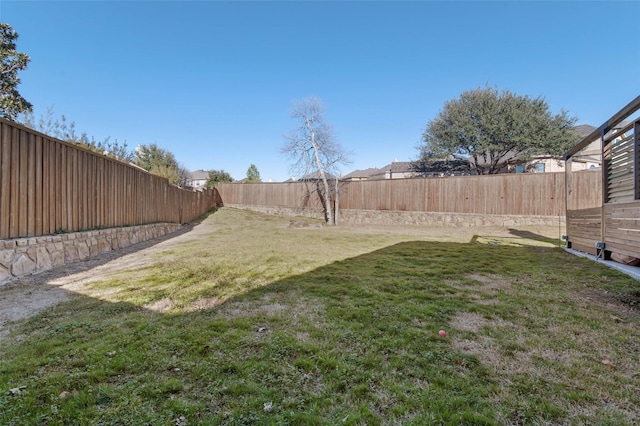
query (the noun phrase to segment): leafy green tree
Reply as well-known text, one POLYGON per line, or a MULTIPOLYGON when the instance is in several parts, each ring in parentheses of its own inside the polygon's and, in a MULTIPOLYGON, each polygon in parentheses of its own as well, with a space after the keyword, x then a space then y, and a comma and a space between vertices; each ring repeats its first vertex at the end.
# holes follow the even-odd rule
POLYGON ((178 164, 173 153, 169 152, 169 151, 159 147, 155 144, 146 145, 142 144, 135 148, 135 158, 134 163, 145 170, 150 171, 155 167, 158 168, 166 167, 170 168, 173 167, 178 168, 178 164))
POLYGON ((29 55, 16 51, 16 40, 19 36, 8 23, 0 23, 0 116, 10 120, 15 120, 18 115, 22 112, 32 110, 32 105, 21 96, 16 87, 21 83, 17 73, 27 68, 27 65, 30 60, 29 55))
POLYGON ((580 140, 574 130, 575 117, 570 117, 564 110, 554 116, 549 110, 549 106, 543 98, 539 97, 535 99, 487 87, 463 92, 460 97, 447 102, 436 118, 430 121, 422 137, 422 143, 418 146, 420 156, 414 167, 419 171, 436 160, 467 159, 478 174, 490 174, 499 172, 506 164, 508 160, 514 157, 525 160, 534 155, 560 155, 580 140))
POLYGON ((206 188, 211 189, 215 187, 218 183, 223 182, 232 182, 234 181, 230 174, 223 170, 209 170, 209 175, 205 185, 206 188))
POLYGON ((135 157, 133 163, 153 174, 166 178, 173 184, 179 185, 182 179, 181 174, 181 168, 175 158, 174 154, 164 149, 159 147, 154 143, 149 145, 141 145, 135 148, 135 157))
POLYGON ((246 182, 254 183, 263 181, 261 179, 261 178, 260 174, 257 168, 254 164, 251 164, 247 171, 246 176, 246 182))

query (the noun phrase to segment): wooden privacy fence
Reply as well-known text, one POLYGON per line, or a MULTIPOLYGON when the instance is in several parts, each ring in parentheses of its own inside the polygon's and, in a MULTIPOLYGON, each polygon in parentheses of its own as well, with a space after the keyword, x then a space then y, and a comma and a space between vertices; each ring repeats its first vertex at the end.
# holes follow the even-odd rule
POLYGON ((317 195, 317 187, 315 183, 309 182, 286 182, 282 183, 220 183, 215 187, 220 195, 223 204, 235 204, 261 206, 275 206, 295 208, 313 208, 322 209, 323 205, 317 195))
POLYGON ((221 200, 215 191, 195 192, 183 190, 170 184, 167 179, 152 175, 132 165, 112 159, 77 146, 53 138, 4 119, 0 119, 0 239, 38 236, 56 233, 163 222, 186 223, 215 207, 221 200))
POLYGON ((386 210, 465 213, 476 214, 555 216, 564 216, 564 174, 548 173, 550 174, 511 174, 465 177, 433 178, 352 182, 345 185, 343 194, 340 198, 340 207, 347 209, 386 210))
MULTIPOLYGON (((435 178, 422 178, 345 182, 341 184, 339 203, 340 209, 369 210, 412 211, 445 213, 461 213, 495 215, 554 216, 565 216, 565 173, 528 173, 526 174, 505 174, 482 176, 435 178)), ((233 204, 263 206, 275 206, 295 208, 323 208, 313 191, 316 185, 302 182, 295 183, 221 184, 216 186, 224 204, 233 204)), ((592 194, 582 194, 588 198, 592 194)), ((579 174, 575 179, 581 179, 579 174)))

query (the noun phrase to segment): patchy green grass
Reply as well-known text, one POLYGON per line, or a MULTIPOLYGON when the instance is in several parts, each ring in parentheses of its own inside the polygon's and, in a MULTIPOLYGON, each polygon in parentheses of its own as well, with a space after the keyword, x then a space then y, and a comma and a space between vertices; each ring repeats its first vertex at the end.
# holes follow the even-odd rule
POLYGON ((0 347, 0 424, 128 424, 234 424, 365 425, 388 424, 633 424, 640 416, 640 316, 638 310, 620 301, 638 300, 640 283, 591 261, 563 253, 555 239, 539 230, 458 229, 410 227, 295 228, 286 219, 224 208, 202 221, 192 239, 157 255, 152 265, 118 273, 88 285, 77 298, 12 325, 13 332, 0 347), (447 330, 447 337, 438 336, 439 329, 447 330))

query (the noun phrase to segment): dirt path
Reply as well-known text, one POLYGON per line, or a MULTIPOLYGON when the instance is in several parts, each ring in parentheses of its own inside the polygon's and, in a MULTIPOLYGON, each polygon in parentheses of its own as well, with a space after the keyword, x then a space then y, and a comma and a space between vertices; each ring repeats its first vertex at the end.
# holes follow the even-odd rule
POLYGON ((72 299, 77 293, 81 293, 86 283, 101 279, 113 273, 144 266, 153 262, 154 254, 166 250, 176 244, 191 239, 196 238, 206 230, 206 226, 201 223, 194 225, 185 225, 177 232, 122 249, 105 253, 96 257, 37 274, 22 278, 0 287, 0 341, 9 333, 10 322, 31 317, 47 308, 72 299))

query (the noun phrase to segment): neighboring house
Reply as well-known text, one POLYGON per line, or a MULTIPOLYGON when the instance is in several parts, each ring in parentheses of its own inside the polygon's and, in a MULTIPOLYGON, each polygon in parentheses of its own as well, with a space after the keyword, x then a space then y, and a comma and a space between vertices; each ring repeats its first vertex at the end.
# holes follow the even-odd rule
POLYGON ((391 179, 397 179, 417 177, 417 175, 412 166, 413 162, 403 162, 395 160, 393 162, 380 168, 370 168, 362 170, 357 170, 348 174, 342 178, 342 180, 349 181, 376 180, 391 179))
MULTIPOLYGON (((598 137, 587 145, 579 152, 573 155, 571 163, 573 171, 598 169, 602 167, 602 138, 598 137)), ((595 127, 587 125, 582 125, 575 128, 583 139, 587 137, 595 131, 595 127)))
POLYGON ((414 162, 409 162, 395 161, 381 168, 370 168, 362 170, 356 170, 344 176, 341 180, 348 181, 381 180, 423 177, 467 176, 475 174, 467 161, 453 159, 446 161, 436 161, 418 171, 414 167, 414 162))
MULTIPOLYGON (((315 171, 297 179, 294 177, 291 178, 284 182, 309 182, 322 181, 321 175, 319 171, 315 171)), ((325 176, 328 181, 333 181, 337 177, 329 173, 325 172, 325 176)))
POLYGON ((379 169, 377 173, 373 174, 370 178, 371 180, 386 179, 397 179, 417 177, 417 173, 414 171, 412 162, 403 162, 395 160, 393 162, 379 169))
POLYGON ((532 157, 529 161, 523 161, 517 158, 512 159, 508 161, 507 169, 502 172, 511 173, 539 173, 560 172, 564 172, 564 162, 560 157, 549 155, 537 155, 532 157))
POLYGON ((362 170, 356 170, 342 177, 342 181, 359 181, 370 180, 372 176, 380 174, 380 169, 376 168, 370 168, 362 170))
MULTIPOLYGON (((508 160, 507 169, 501 172, 512 173, 538 173, 561 172, 565 172, 565 162, 562 156, 542 155, 537 155, 526 161, 521 160, 516 156, 508 160)), ((600 141, 596 140, 584 151, 582 159, 574 158, 573 170, 581 170, 597 168, 601 166, 600 145, 600 141)), ((575 127, 576 133, 583 139, 597 129, 596 127, 584 124, 575 127)))
POLYGON ((195 190, 203 190, 208 179, 209 172, 204 170, 197 170, 192 172, 188 172, 185 187, 195 190))
MULTIPOLYGON (((472 159, 466 160, 452 158, 446 161, 436 161, 429 165, 418 170, 414 169, 414 162, 395 160, 391 163, 380 168, 371 168, 360 170, 356 170, 342 177, 342 181, 354 181, 396 179, 423 177, 470 176, 477 174, 472 159)), ((527 161, 518 158, 517 154, 511 153, 507 162, 507 166, 501 169, 498 173, 538 173, 565 172, 565 163, 562 156, 542 155, 535 156, 527 161)), ((593 141, 580 155, 573 158, 573 170, 597 169, 601 166, 600 141, 593 141)), ((576 132, 582 139, 592 133, 596 128, 590 125, 580 125, 575 127, 576 132)))

